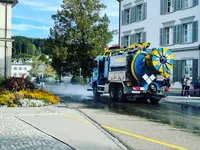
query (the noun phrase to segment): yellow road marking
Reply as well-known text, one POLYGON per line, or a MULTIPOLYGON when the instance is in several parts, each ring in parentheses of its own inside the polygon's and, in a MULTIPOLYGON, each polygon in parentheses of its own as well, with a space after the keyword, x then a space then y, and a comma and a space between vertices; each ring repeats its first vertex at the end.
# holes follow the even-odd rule
POLYGON ((83 120, 79 118, 65 114, 64 115, 64 116, 78 121, 89 124, 93 124, 92 123, 86 120, 83 120))
POLYGON ((174 145, 173 145, 163 142, 149 138, 135 134, 124 131, 114 128, 107 126, 102 126, 103 128, 113 131, 127 135, 138 138, 148 141, 162 145, 173 148, 179 150, 189 150, 185 148, 184 148, 174 145))
MULTIPOLYGON (((174 145, 170 144, 160 141, 156 140, 146 137, 136 134, 131 133, 121 130, 107 126, 103 125, 101 125, 102 127, 108 130, 114 131, 119 133, 134 137, 148 141, 158 144, 168 147, 173 148, 179 150, 189 150, 185 148, 184 148, 174 145)), ((72 119, 85 123, 89 124, 91 125, 92 123, 86 120, 83 120, 79 118, 65 114, 64 115, 64 116, 69 118, 72 119)))

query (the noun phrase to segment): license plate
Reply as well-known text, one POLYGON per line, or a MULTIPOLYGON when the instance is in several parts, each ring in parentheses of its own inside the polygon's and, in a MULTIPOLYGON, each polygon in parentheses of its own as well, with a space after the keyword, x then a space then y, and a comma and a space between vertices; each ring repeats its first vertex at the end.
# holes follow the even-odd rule
POLYGON ((140 91, 132 91, 132 93, 136 94, 140 93, 140 91))

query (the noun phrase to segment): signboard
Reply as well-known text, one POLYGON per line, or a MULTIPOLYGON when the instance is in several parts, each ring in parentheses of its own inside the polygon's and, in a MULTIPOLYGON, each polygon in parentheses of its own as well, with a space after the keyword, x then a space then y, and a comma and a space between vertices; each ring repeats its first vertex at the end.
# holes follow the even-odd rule
POLYGON ((40 64, 39 69, 41 72, 44 72, 46 68, 47 67, 43 64, 40 64))

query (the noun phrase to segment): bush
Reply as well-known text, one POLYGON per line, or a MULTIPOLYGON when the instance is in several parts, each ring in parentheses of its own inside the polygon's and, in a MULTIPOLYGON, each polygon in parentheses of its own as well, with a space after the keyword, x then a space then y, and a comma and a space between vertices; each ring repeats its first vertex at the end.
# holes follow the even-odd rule
POLYGON ((33 90, 35 89, 35 85, 30 81, 29 82, 28 78, 22 78, 24 77, 19 78, 14 77, 7 79, 4 81, 0 83, 0 87, 2 87, 4 89, 9 89, 7 90, 15 92, 17 91, 31 89, 29 90, 33 90))
POLYGON ((85 79, 79 76, 73 76, 71 80, 71 83, 74 84, 83 84, 81 85, 86 84, 87 84, 87 79, 85 79))

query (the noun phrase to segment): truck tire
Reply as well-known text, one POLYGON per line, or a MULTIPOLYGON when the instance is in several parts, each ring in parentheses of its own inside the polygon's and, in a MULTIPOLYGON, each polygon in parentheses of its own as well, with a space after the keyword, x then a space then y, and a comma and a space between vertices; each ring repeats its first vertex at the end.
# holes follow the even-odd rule
POLYGON ((149 99, 152 104, 157 104, 160 100, 161 99, 156 99, 150 98, 152 99, 149 99))
POLYGON ((114 101, 115 99, 116 101, 116 89, 112 84, 110 87, 109 94, 110 100, 114 101))
POLYGON ((119 85, 117 88, 117 93, 116 94, 117 100, 118 102, 122 102, 126 100, 126 98, 123 91, 123 86, 119 85))
POLYGON ((94 99, 95 98, 99 98, 100 97, 100 93, 98 92, 97 85, 94 85, 93 90, 94 99))

